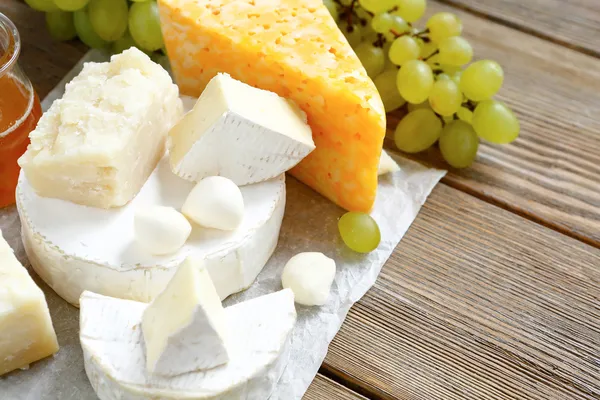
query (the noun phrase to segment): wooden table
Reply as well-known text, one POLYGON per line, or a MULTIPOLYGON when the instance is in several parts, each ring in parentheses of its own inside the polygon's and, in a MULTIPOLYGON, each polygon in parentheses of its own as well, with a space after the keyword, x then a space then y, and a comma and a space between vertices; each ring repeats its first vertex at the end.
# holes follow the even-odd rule
MULTIPOLYGON (((522 123, 522 134, 516 142, 507 146, 481 145, 477 163, 470 169, 450 172, 433 194, 381 273, 378 283, 352 308, 306 398, 312 400, 365 399, 600 399, 600 0, 429 0, 429 13, 445 10, 457 13, 464 21, 465 35, 473 43, 477 58, 492 58, 502 62, 507 78, 499 97, 515 109, 522 123)), ((21 62, 42 98, 87 50, 79 42, 57 43, 48 38, 42 16, 16 0, 0 0, 0 10, 16 22, 24 41, 21 62)), ((418 155, 424 162, 440 163, 434 153, 418 155)))

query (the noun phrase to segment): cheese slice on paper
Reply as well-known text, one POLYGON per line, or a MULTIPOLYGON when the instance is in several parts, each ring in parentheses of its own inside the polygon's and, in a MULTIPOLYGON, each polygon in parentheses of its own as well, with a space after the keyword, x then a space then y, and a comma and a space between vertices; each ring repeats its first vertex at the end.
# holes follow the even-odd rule
POLYGON ((30 277, 27 271, 18 261, 9 245, 3 238, 0 231, 0 375, 4 374, 13 370, 26 367, 31 363, 56 353, 59 348, 46 301, 43 293, 30 277))
POLYGON ((264 181, 284 173, 296 165, 315 148, 310 127, 306 124, 306 115, 293 103, 280 97, 274 93, 254 88, 233 79, 228 74, 218 74, 210 82, 191 111, 169 131, 169 154, 172 170, 179 176, 185 179, 197 182, 208 176, 222 176, 230 179, 239 186, 264 181))
POLYGON ((378 172, 379 175, 383 175, 388 173, 392 173, 400 170, 400 168, 394 159, 384 150, 383 150, 381 155, 378 172))
POLYGON ((165 152, 165 142, 169 128, 182 116, 183 110, 177 87, 165 70, 136 48, 131 48, 103 63, 86 63, 80 74, 67 84, 65 93, 61 99, 55 101, 50 108, 41 118, 35 130, 30 133, 31 143, 19 162, 31 185, 41 196, 59 198, 86 205, 105 208, 121 206, 130 201, 138 192, 165 152))
POLYGON ((297 320, 292 290, 286 289, 281 291, 240 303, 225 309, 225 326, 231 334, 229 357, 229 362, 209 370, 203 370, 170 377, 151 375, 147 372, 142 330, 140 325, 146 304, 133 301, 111 298, 85 291, 81 298, 80 327, 80 339, 83 350, 85 369, 91 383, 99 398, 103 400, 136 400, 149 399, 172 400, 212 400, 269 399, 289 360, 290 334, 297 320))
POLYGON ((377 186, 377 172, 385 131, 385 111, 378 92, 350 46, 321 0, 158 0, 163 34, 173 73, 182 93, 198 97, 212 78, 220 72, 227 72, 234 78, 255 87, 271 91, 294 101, 307 114, 316 149, 291 171, 294 176, 344 208, 355 211, 369 211, 374 203, 377 186))
POLYGON ((146 351, 148 373, 165 376, 172 376, 188 372, 212 368, 226 363, 229 359, 226 343, 227 329, 225 323, 225 314, 218 295, 202 260, 189 256, 179 268, 163 292, 145 309, 142 320, 142 327, 146 351))
POLYGON ((203 228, 194 223, 190 236, 182 247, 173 253, 161 255, 152 254, 136 241, 134 217, 139 207, 162 206, 180 209, 194 184, 178 177, 171 172, 166 156, 151 175, 137 196, 124 207, 104 209, 80 205, 67 201, 39 196, 22 172, 17 189, 17 205, 22 226, 22 237, 29 259, 38 275, 64 299, 76 306, 82 291, 88 290, 109 296, 148 302, 154 299, 165 287, 180 264, 191 254, 203 258, 221 300, 251 285, 270 257, 276 247, 285 207, 285 174, 267 181, 241 187, 245 208, 244 218, 240 226, 232 231, 203 228))

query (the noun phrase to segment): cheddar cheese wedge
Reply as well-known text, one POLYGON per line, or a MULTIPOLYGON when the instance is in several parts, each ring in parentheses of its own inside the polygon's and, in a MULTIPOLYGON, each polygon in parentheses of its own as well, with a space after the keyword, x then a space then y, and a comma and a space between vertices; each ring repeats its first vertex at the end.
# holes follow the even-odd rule
POLYGON ((219 72, 229 73, 233 78, 262 89, 269 90, 293 100, 307 113, 316 149, 291 171, 294 176, 347 210, 368 212, 372 207, 376 196, 378 166, 386 127, 384 108, 376 88, 321 0, 158 0, 163 34, 173 73, 182 93, 191 96, 199 96, 209 81, 219 72))

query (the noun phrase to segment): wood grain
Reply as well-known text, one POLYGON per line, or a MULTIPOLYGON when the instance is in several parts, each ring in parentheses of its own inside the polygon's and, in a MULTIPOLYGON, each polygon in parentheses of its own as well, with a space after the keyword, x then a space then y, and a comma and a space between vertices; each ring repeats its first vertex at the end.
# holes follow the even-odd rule
POLYGON ((530 0, 526 1, 520 0, 440 0, 443 2, 473 12, 532 34, 594 56, 600 57, 600 22, 600 2, 596 0, 530 0))
POLYGON ((312 383, 303 398, 305 400, 366 400, 366 398, 335 382, 319 374, 312 383))
POLYGON ((368 389, 374 399, 457 399, 600 399, 600 250, 529 221, 442 184, 435 189, 416 220, 384 268, 374 288, 352 308, 341 330, 331 344, 324 368, 338 380, 368 389))
MULTIPOLYGON (((447 10, 457 12, 464 24, 464 34, 473 45, 477 59, 491 58, 501 62, 505 71, 505 84, 498 97, 513 108, 520 119, 522 131, 519 139, 510 145, 501 146, 481 144, 477 162, 469 169, 452 171, 443 182, 600 248, 600 118, 600 60, 458 10, 430 1, 428 14, 447 10)), ((435 151, 419 155, 419 159, 442 165, 435 151)), ((395 120, 391 117, 390 125, 394 126, 395 120)))

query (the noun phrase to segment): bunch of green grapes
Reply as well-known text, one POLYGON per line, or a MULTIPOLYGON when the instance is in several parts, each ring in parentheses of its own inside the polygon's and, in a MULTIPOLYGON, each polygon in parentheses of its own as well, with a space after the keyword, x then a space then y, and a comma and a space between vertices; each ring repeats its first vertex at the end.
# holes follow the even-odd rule
POLYGON ((158 7, 155 0, 137 0, 130 2, 126 0, 25 0, 32 8, 46 13, 46 22, 48 30, 51 36, 58 40, 64 41, 78 38, 89 47, 111 49, 115 54, 134 46, 158 59, 164 54, 164 46, 158 12, 158 7))
POLYGON ((502 86, 504 75, 502 68, 497 62, 489 60, 473 61, 473 49, 468 41, 461 36, 463 28, 461 20, 454 14, 446 12, 437 13, 427 20, 424 29, 420 30, 412 25, 424 16, 427 0, 323 0, 379 91, 387 113, 405 106, 408 112, 395 129, 395 143, 400 150, 411 153, 421 152, 438 143, 442 156, 452 167, 461 168, 470 166, 476 157, 480 139, 497 144, 506 144, 516 139, 520 130, 519 122, 511 110, 503 103, 493 98, 502 86))

